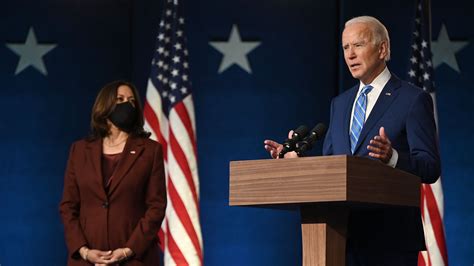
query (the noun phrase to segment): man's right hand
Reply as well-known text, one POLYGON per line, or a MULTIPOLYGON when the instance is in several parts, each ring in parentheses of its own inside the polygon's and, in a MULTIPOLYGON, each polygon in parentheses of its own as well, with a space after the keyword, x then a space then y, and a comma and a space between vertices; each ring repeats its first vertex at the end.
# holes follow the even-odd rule
POLYGON ((278 157, 279 153, 283 150, 283 145, 275 141, 271 140, 265 140, 264 143, 265 144, 264 148, 269 152, 271 157, 274 159, 278 159, 279 155, 278 157))
MULTIPOLYGON (((264 148, 269 152, 271 157, 274 159, 279 159, 279 154, 283 149, 283 145, 275 141, 271 140, 265 140, 264 143, 265 144, 264 148)), ((289 152, 284 155, 284 158, 297 158, 298 156, 295 151, 290 151, 292 152, 289 152)), ((288 138, 292 139, 291 138, 293 134, 293 130, 291 130, 288 135, 288 138)))

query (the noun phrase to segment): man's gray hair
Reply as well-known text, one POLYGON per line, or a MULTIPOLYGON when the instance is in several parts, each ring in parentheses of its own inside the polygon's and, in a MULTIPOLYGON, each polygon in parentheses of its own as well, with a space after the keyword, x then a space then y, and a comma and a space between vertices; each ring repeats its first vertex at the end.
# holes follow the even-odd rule
POLYGON ((355 17, 349 20, 345 23, 345 27, 352 24, 361 23, 367 24, 372 32, 372 35, 375 46, 379 44, 383 41, 387 41, 387 54, 385 58, 385 62, 390 60, 390 40, 388 32, 385 26, 377 19, 371 16, 358 16, 360 17, 355 17))

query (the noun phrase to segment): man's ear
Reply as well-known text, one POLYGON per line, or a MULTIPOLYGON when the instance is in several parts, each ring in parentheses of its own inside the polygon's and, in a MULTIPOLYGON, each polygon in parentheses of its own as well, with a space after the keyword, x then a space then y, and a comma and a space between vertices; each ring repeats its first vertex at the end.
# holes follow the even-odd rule
POLYGON ((385 40, 381 42, 379 46, 379 58, 381 59, 385 59, 388 53, 388 45, 387 40, 386 42, 385 40))

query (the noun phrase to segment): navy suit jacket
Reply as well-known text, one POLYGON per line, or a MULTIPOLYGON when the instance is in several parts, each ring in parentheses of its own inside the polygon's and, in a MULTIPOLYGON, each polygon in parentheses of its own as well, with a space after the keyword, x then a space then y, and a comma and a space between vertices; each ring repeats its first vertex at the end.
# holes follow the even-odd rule
MULTIPOLYGON (((392 144, 393 148, 397 150, 399 157, 395 167, 421 177, 422 183, 434 183, 440 175, 440 161, 436 127, 434 117, 432 97, 421 89, 401 80, 392 73, 391 78, 383 89, 363 128, 354 152, 355 156, 368 157, 369 152, 367 148, 370 140, 379 133, 379 129, 383 126, 392 144)), ((361 248, 391 248, 399 250, 421 250, 425 248, 423 231, 420 212, 418 208, 394 208, 392 209, 367 210, 352 213, 349 219, 348 233, 349 241, 352 241, 361 248)), ((337 155, 344 154, 351 155, 350 146, 350 123, 352 107, 358 92, 359 85, 356 86, 334 98, 331 104, 330 125, 324 141, 323 150, 323 155, 337 155)))

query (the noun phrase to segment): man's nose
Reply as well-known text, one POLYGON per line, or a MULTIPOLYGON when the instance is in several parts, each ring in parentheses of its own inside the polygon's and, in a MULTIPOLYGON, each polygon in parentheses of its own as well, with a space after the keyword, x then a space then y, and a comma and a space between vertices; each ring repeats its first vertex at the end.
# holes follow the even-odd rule
POLYGON ((352 59, 356 57, 356 53, 355 53, 353 48, 351 47, 349 48, 348 49, 348 56, 351 60, 352 59))

